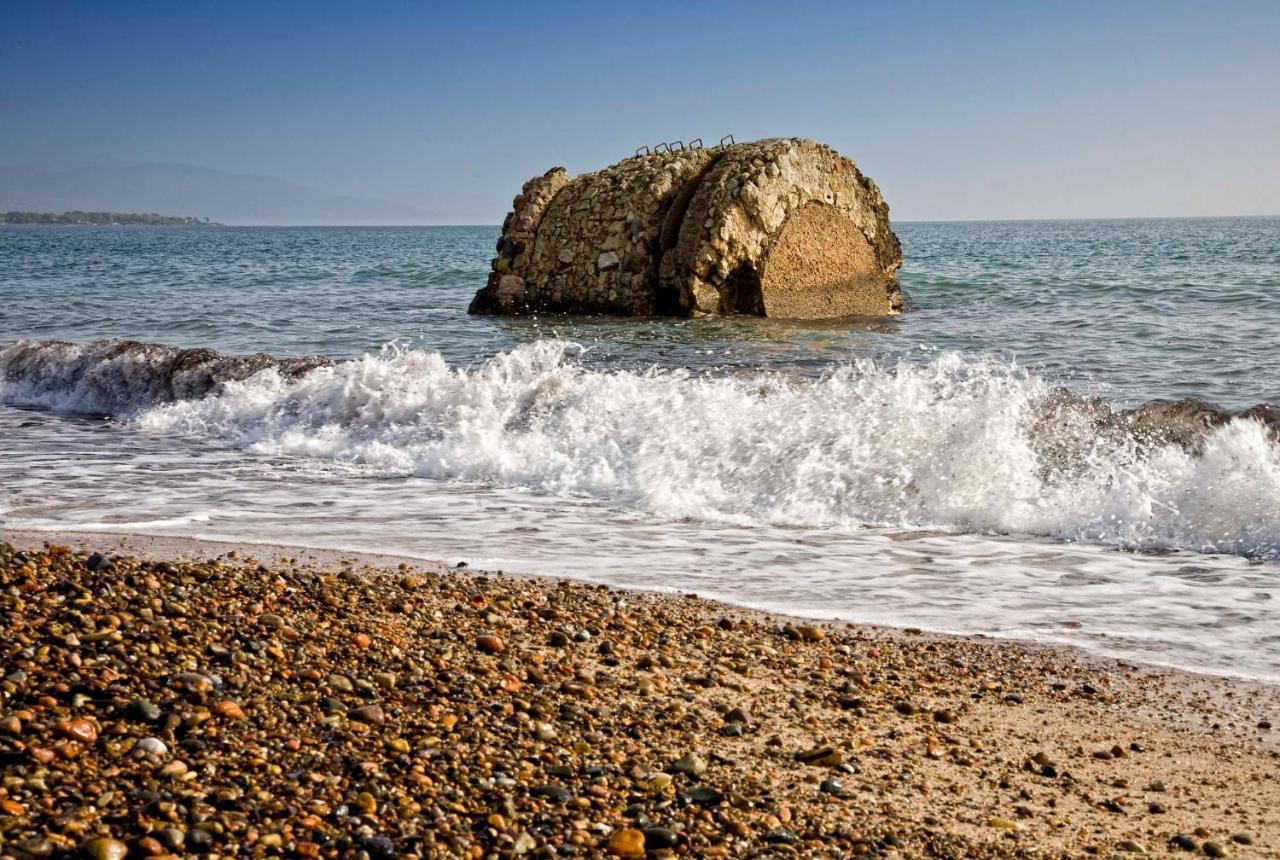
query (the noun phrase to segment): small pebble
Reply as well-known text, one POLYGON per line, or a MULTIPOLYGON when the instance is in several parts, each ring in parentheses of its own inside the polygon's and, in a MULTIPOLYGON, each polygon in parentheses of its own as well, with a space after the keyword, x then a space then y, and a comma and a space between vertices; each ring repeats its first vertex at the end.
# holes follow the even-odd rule
POLYGON ((656 827, 647 827, 643 830, 644 838, 644 846, 646 850, 654 851, 674 849, 679 843, 679 836, 673 831, 665 827, 656 827))
POLYGON ((348 717, 359 722, 377 726, 383 725, 386 720, 385 715, 381 707, 376 705, 368 705, 353 709, 348 712, 348 717))
POLYGON ((704 759, 695 752, 690 752, 673 764, 672 768, 675 772, 695 777, 700 776, 705 773, 707 769, 707 765, 704 759))
POLYGON ((763 835, 763 839, 766 843, 791 845, 800 841, 799 836, 793 831, 784 827, 777 827, 768 831, 763 835))
POLYGON ((494 634, 481 634, 476 637, 476 646, 480 651, 491 654, 495 654, 501 652, 505 649, 505 643, 500 637, 494 634))
POLYGON ((58 733, 68 738, 88 744, 94 743, 98 736, 98 729, 91 721, 84 719, 71 719, 57 722, 55 728, 58 733))
POLYGON ((573 795, 571 791, 561 786, 550 784, 541 784, 533 787, 529 792, 533 796, 559 802, 566 802, 571 799, 573 795))
POLYGON ((247 717, 242 707, 236 702, 229 700, 224 700, 215 705, 213 712, 219 716, 232 720, 242 720, 247 717))
POLYGON ((147 737, 138 741, 133 748, 149 755, 160 756, 165 756, 168 752, 168 748, 166 744, 158 738, 152 737, 147 737))
POLYGON ((646 849, 646 837, 643 831, 632 828, 626 828, 614 832, 610 837, 607 844, 607 850, 609 854, 620 857, 635 858, 643 857, 646 849))
POLYGON ((128 854, 128 848, 124 843, 110 838, 100 837, 87 840, 82 847, 83 854, 92 860, 123 860, 128 854))

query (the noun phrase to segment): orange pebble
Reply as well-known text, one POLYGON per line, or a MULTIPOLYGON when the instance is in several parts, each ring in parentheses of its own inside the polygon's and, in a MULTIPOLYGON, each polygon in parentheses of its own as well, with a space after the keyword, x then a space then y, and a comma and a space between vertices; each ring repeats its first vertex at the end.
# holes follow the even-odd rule
POLYGON ((220 716, 235 720, 241 720, 246 718, 246 714, 238 703, 230 700, 224 700, 216 704, 213 709, 214 713, 220 716))

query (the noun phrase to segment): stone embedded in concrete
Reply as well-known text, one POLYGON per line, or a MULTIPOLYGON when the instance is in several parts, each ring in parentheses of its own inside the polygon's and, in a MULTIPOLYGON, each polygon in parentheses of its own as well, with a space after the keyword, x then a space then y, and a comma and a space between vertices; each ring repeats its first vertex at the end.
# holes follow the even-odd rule
POLYGON ((691 316, 730 312, 801 318, 892 314, 902 309, 895 273, 901 264, 900 246, 889 225, 888 208, 875 185, 833 149, 803 139, 772 139, 752 143, 633 157, 603 170, 570 179, 560 167, 526 184, 505 224, 489 281, 472 302, 471 313, 517 314, 541 311, 691 316))

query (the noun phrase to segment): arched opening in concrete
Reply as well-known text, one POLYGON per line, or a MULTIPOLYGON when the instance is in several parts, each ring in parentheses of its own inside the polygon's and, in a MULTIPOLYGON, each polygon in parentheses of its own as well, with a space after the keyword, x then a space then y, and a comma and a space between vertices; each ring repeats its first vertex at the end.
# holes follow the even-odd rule
POLYGON ((802 205, 791 213, 771 243, 760 271, 759 282, 761 313, 770 317, 791 318, 824 318, 864 315, 887 315, 893 312, 887 280, 872 247, 860 229, 834 206, 816 201, 802 205))
POLYGON ((760 275, 756 269, 744 264, 739 266, 731 272, 721 288, 721 299, 724 313, 765 316, 760 275))
POLYGON ((666 210, 654 250, 654 258, 659 261, 659 271, 654 306, 657 315, 682 316, 688 314, 688 306, 683 302, 680 283, 681 265, 677 255, 677 246, 683 225, 693 200, 705 180, 723 157, 723 153, 713 153, 711 157, 695 175, 686 180, 666 210))

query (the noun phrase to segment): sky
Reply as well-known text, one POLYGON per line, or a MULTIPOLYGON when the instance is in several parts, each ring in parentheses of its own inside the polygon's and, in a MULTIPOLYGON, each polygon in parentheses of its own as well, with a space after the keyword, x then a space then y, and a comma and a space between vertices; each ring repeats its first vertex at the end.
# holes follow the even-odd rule
POLYGON ((618 161, 642 145, 674 140, 799 136, 820 140, 852 158, 880 186, 897 220, 1185 216, 1280 213, 1280 2, 1088 2, 663 2, 627 3, 237 2, 0 0, 0 165, 64 169, 97 163, 184 163, 287 179, 327 191, 388 199, 436 212, 443 223, 497 224, 525 180, 557 164, 580 173, 618 161))

